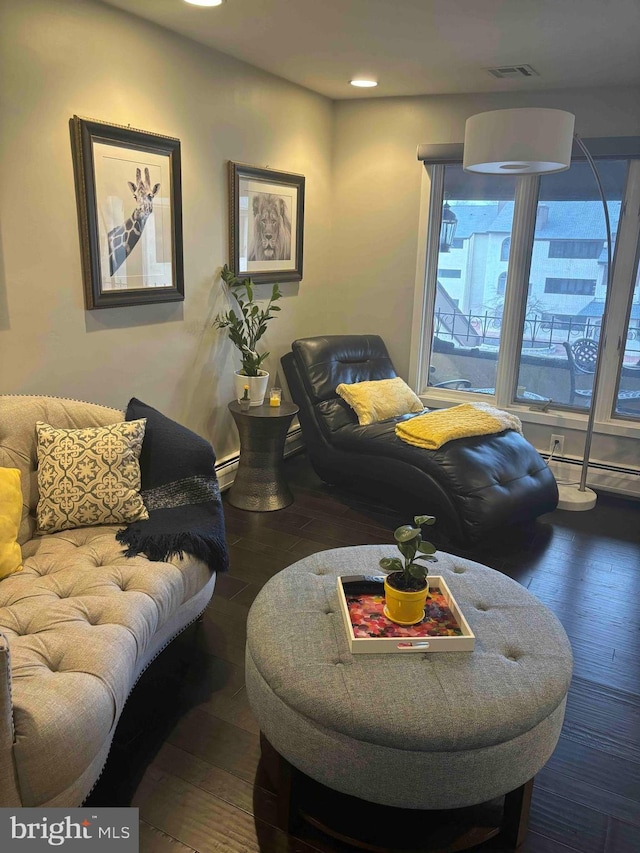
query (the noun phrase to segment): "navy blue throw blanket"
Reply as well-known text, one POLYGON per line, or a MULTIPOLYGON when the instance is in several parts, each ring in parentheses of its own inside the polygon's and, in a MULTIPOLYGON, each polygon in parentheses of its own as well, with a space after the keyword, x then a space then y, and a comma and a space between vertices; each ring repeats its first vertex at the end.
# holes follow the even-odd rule
POLYGON ((203 561, 215 572, 225 572, 228 568, 228 555, 223 511, 215 467, 215 452, 209 442, 136 398, 132 398, 127 406, 126 421, 147 418, 144 440, 140 457, 141 479, 141 495, 149 513, 149 519, 131 523, 117 534, 118 541, 128 546, 125 555, 131 557, 143 552, 151 561, 164 561, 173 556, 182 556, 185 552, 203 561))

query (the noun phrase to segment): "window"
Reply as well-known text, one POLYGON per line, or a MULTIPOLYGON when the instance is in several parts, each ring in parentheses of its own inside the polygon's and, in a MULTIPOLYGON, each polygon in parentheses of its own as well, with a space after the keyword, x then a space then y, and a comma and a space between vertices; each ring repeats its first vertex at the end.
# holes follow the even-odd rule
MULTIPOLYGON (((558 424, 557 408, 582 413, 594 403, 599 430, 629 437, 629 430, 640 426, 640 224, 635 213, 622 218, 623 205, 635 212, 640 196, 640 155, 628 141, 629 158, 598 157, 596 161, 606 194, 616 261, 605 335, 601 331, 608 281, 605 223, 596 181, 588 163, 579 159, 565 172, 539 177, 494 176, 465 173, 461 165, 430 165, 431 211, 427 242, 423 333, 431 344, 415 363, 420 390, 435 401, 460 399, 462 393, 494 393, 497 406, 508 407, 513 401, 527 403, 537 414, 527 415, 533 422, 558 424), (595 402, 590 394, 577 396, 571 389, 568 348, 581 339, 602 342, 601 380, 595 402), (438 262, 451 263, 451 255, 439 255, 439 212, 445 195, 458 220, 457 238, 464 241, 465 259, 459 279, 437 277, 438 262), (466 380, 468 388, 456 387, 455 380, 466 380)), ((585 428, 583 418, 559 424, 566 430, 585 428)), ((578 388, 588 391, 592 378, 582 374, 578 388)))
MULTIPOLYGON (((590 390, 594 376, 576 370, 572 376, 571 356, 575 359, 584 347, 579 340, 598 341, 607 282, 606 249, 604 260, 601 256, 606 234, 604 215, 600 199, 593 197, 595 182, 588 163, 576 163, 569 171, 541 177, 532 251, 526 313, 523 325, 517 386, 550 399, 558 406, 584 410, 591 404, 591 395, 578 392, 590 390), (573 247, 588 245, 599 247, 597 254, 578 253, 573 247), (574 173, 572 186, 567 189, 565 174, 574 173), (555 318, 569 315, 569 322, 543 319, 550 316, 555 318), (567 250, 552 253, 550 247, 554 244, 567 250), (548 241, 551 234, 569 238, 548 241), (592 236, 600 239, 583 239, 592 236)), ((617 229, 628 167, 624 161, 605 160, 598 163, 598 169, 607 187, 612 233, 617 229)))
POLYGON ((454 249, 462 249, 464 246, 464 242, 463 238, 455 237, 454 237, 451 243, 451 248, 454 249))
POLYGON ((605 248, 605 241, 597 240, 550 240, 549 245, 548 258, 555 258, 594 259, 598 259, 605 248))
POLYGON ((559 278, 545 278, 544 292, 554 294, 564 294, 594 296, 596 284, 596 279, 581 279, 559 278))
MULTIPOLYGON (((626 338, 619 373, 619 382, 616 394, 616 405, 615 410, 617 414, 636 417, 640 417, 640 268, 637 263, 636 282, 629 311, 626 338)), ((640 255, 640 243, 638 249, 640 255)))
MULTIPOLYGON (((434 308, 430 319, 433 328, 429 382, 435 384, 461 379, 466 380, 471 388, 480 388, 489 393, 494 393, 504 300, 496 293, 495 284, 502 270, 499 262, 505 232, 510 233, 514 207, 515 178, 507 177, 502 180, 498 196, 487 194, 485 177, 463 172, 461 165, 444 166, 444 191, 450 207, 457 218, 457 230, 467 242, 470 262, 461 270, 444 270, 438 266, 434 308), (448 273, 457 275, 449 279, 448 273)), ((450 254, 440 252, 438 247, 438 263, 450 261, 450 254)))

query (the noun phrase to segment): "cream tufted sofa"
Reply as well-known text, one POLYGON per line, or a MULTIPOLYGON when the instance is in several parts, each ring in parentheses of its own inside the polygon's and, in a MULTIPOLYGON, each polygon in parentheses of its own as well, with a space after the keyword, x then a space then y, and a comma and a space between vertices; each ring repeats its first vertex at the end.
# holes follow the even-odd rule
POLYGON ((19 539, 23 555, 23 570, 0 581, 0 807, 74 806, 82 804, 102 771, 124 703, 141 673, 170 641, 201 614, 214 591, 215 575, 201 562, 188 556, 162 563, 151 562, 142 556, 127 559, 115 537, 118 526, 82 528, 44 536, 34 535, 37 495, 35 424, 39 419, 62 429, 100 426, 124 420, 123 411, 77 401, 39 396, 0 396, 0 466, 21 469, 24 506, 19 539))

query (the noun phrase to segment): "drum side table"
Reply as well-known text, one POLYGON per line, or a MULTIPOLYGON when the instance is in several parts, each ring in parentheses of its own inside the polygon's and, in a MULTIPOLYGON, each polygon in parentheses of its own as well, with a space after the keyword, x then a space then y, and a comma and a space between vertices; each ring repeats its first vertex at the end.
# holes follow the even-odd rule
POLYGON ((284 508, 293 502, 293 497, 282 472, 282 463, 285 440, 292 420, 299 410, 295 404, 283 401, 279 407, 264 405, 251 407, 248 411, 243 411, 235 399, 228 406, 238 429, 240 440, 240 453, 239 464, 235 479, 229 491, 228 500, 231 505, 248 511, 272 511, 284 508))

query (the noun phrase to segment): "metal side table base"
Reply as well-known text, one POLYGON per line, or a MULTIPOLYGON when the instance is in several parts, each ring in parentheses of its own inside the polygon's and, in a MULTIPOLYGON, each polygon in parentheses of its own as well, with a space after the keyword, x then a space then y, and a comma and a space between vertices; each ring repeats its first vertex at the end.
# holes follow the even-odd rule
POLYGON ((228 406, 238 429, 240 440, 240 453, 239 464, 235 479, 228 493, 228 503, 238 508, 251 511, 272 511, 284 508, 293 502, 293 497, 282 471, 283 451, 288 430, 293 418, 298 411, 298 407, 291 403, 283 402, 278 408, 265 405, 252 407, 245 413, 236 401, 232 401, 228 406))

